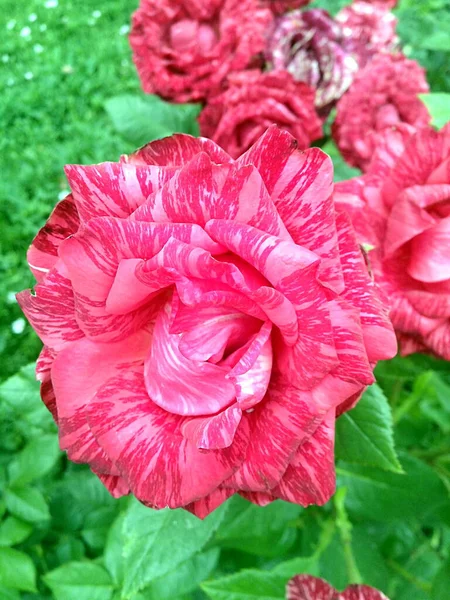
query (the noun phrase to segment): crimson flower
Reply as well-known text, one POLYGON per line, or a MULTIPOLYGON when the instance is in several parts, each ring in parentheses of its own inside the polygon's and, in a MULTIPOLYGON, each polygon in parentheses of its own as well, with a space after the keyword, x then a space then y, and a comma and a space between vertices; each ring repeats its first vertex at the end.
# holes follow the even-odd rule
POLYGON ((342 592, 339 592, 324 580, 310 575, 297 575, 288 582, 287 591, 287 600, 389 600, 383 593, 376 589, 365 585, 351 585, 342 592))
POLYGON ((396 33, 397 19, 390 11, 388 5, 381 3, 372 3, 365 1, 356 1, 342 9, 336 16, 336 20, 342 27, 344 39, 343 45, 358 63, 359 67, 363 68, 374 56, 381 52, 392 52, 397 49, 399 41, 396 33))
POLYGON ((438 132, 429 127, 418 131, 406 125, 386 129, 380 137, 377 149, 365 175, 337 185, 335 197, 337 202, 351 214, 361 242, 367 242, 375 248, 368 253, 375 277, 391 302, 391 318, 398 335, 402 353, 426 352, 450 361, 450 124, 438 132))
POLYGON ((305 6, 311 2, 311 0, 261 0, 261 4, 270 9, 276 15, 281 15, 291 10, 300 8, 305 6))
POLYGON ((266 51, 266 57, 270 68, 274 70, 288 70, 296 80, 304 82, 316 89, 316 107, 326 113, 347 89, 350 85, 358 68, 357 63, 352 55, 344 47, 344 34, 342 28, 326 11, 318 9, 304 11, 296 10, 278 19, 269 39, 266 51))
POLYGON ((267 129, 273 123, 290 132, 297 141, 301 150, 309 147, 312 141, 322 137, 322 123, 315 110, 314 101, 315 91, 306 84, 295 81, 289 73, 285 71, 266 73, 255 70, 232 74, 228 80, 228 90, 209 100, 199 117, 200 131, 201 135, 212 139, 226 150, 233 158, 237 158, 251 146, 267 129))
POLYGON ((245 69, 264 48, 266 31, 273 19, 271 11, 260 6, 258 0, 143 0, 133 16, 130 38, 134 61, 140 78, 143 90, 147 93, 155 93, 168 100, 183 102, 204 100, 210 95, 218 92, 228 73, 245 69))
POLYGON ((299 152, 294 138, 272 126, 249 151, 235 161, 212 141, 180 135, 151 143, 121 161, 88 166, 70 165, 65 168, 72 193, 57 206, 29 249, 28 260, 38 282, 33 293, 27 290, 18 294, 19 303, 45 345, 37 364, 43 399, 57 421, 61 447, 74 462, 87 463, 115 497, 130 491, 142 502, 154 508, 183 507, 203 517, 236 492, 261 506, 278 498, 306 505, 327 502, 335 487, 333 442, 336 416, 354 405, 373 377, 372 366, 396 353, 396 339, 345 214, 336 213, 333 197, 333 171, 330 158, 317 148, 299 152))
POLYGON ((332 134, 341 152, 348 163, 364 170, 370 161, 377 145, 380 134, 385 128, 404 123, 417 127, 426 126, 430 121, 430 115, 424 103, 419 99, 418 94, 429 92, 424 69, 416 62, 398 54, 394 55, 380 54, 373 59, 369 65, 359 72, 351 87, 338 103, 336 118, 332 128, 332 134))

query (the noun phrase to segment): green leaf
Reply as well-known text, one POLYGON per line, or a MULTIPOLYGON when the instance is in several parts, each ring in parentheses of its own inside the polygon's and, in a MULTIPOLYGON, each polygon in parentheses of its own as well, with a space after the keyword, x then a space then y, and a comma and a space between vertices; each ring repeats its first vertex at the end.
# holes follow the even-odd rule
POLYGON ((405 474, 398 474, 377 469, 344 463, 338 463, 337 471, 338 477, 338 485, 347 487, 346 507, 351 515, 372 520, 389 522, 394 520, 417 519, 426 522, 433 521, 432 513, 448 504, 448 494, 446 488, 434 470, 421 461, 406 455, 400 455, 401 461, 405 474))
POLYGON ((299 515, 303 508, 281 501, 277 501, 265 507, 257 506, 237 496, 228 501, 228 510, 214 539, 223 547, 233 548, 261 556, 271 557, 286 553, 295 541, 296 537, 296 530, 292 523, 299 515))
POLYGON ((0 585, 0 598, 3 600, 21 600, 21 597, 19 591, 4 587, 0 585))
POLYGON ((0 525, 0 546, 12 546, 22 542, 24 540, 30 535, 34 528, 28 523, 13 516, 8 516, 0 525))
POLYGON ((200 105, 180 104, 170 104, 155 95, 140 96, 127 94, 112 98, 105 103, 105 107, 112 120, 115 127, 124 137, 138 146, 141 146, 156 139, 162 138, 177 133, 186 133, 198 136, 198 129, 196 118, 200 110, 200 105))
POLYGON ((33 561, 26 554, 10 548, 0 548, 0 585, 17 590, 34 592, 36 589, 36 570, 33 561))
POLYGON ((121 513, 117 518, 112 525, 107 535, 104 553, 104 563, 113 580, 116 585, 120 584, 123 580, 124 570, 124 564, 123 545, 124 539, 123 532, 123 528, 125 517, 125 513, 121 513))
POLYGON ((244 570, 239 573, 212 581, 206 582, 201 585, 202 590, 213 600, 283 600, 285 596, 286 577, 264 571, 252 570, 244 570))
POLYGON ((109 529, 117 514, 117 507, 113 505, 94 510, 86 516, 81 534, 87 545, 96 550, 101 550, 105 544, 109 529))
POLYGON ((101 566, 91 562, 70 562, 46 574, 43 578, 44 582, 51 590, 56 600, 110 600, 113 593, 113 584, 109 575, 101 566))
POLYGON ((160 510, 152 510, 135 501, 131 504, 124 523, 124 535, 125 541, 124 548, 125 562, 123 592, 124 598, 128 598, 147 586, 155 579, 165 575, 200 551, 211 537, 218 527, 225 514, 226 505, 222 505, 203 521, 182 509, 172 510, 168 509, 160 510))
POLYGON ((175 569, 164 576, 153 581, 152 584, 141 592, 143 599, 148 600, 172 600, 176 597, 187 594, 195 590, 200 583, 209 577, 211 573, 217 564, 220 552, 218 548, 214 548, 206 552, 198 554, 181 564, 175 569))
POLYGON ((442 567, 439 571, 434 579, 432 586, 432 596, 433 600, 448 600, 449 596, 450 584, 450 557, 442 567))
POLYGON ((61 455, 58 443, 58 438, 56 434, 48 434, 39 437, 30 441, 14 460, 9 464, 8 471, 11 485, 20 486, 27 484, 46 475, 55 465, 61 455))
POLYGON ((30 487, 8 488, 5 493, 5 499, 6 505, 11 514, 25 521, 33 523, 49 519, 50 515, 47 503, 39 490, 30 487))
POLYGON ((394 472, 401 473, 402 469, 395 452, 393 434, 392 414, 389 404, 380 387, 375 384, 368 388, 355 408, 341 416, 336 423, 336 457, 347 462, 375 467, 394 472))
POLYGON ((427 107, 432 117, 432 125, 439 129, 441 128, 450 121, 450 93, 433 92, 435 93, 423 94, 419 95, 421 99, 427 107))
POLYGON ((360 170, 347 164, 340 153, 334 142, 330 139, 322 146, 322 150, 330 156, 332 160, 334 169, 334 181, 337 182, 347 180, 353 177, 355 177, 361 174, 360 170))

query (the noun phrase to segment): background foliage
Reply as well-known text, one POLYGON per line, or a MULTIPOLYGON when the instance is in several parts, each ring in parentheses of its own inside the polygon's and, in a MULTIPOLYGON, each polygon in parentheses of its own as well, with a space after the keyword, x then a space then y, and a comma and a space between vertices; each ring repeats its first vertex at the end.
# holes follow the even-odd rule
MULTIPOLYGON (((202 522, 182 511, 150 511, 131 499, 113 500, 87 468, 68 463, 59 450, 54 422, 40 401, 32 364, 41 346, 14 301, 14 293, 33 284, 25 262, 25 251, 38 227, 42 225, 56 200, 67 192, 62 165, 113 160, 147 140, 179 130, 195 133, 197 106, 174 108, 140 93, 127 42, 128 24, 135 1, 2 0, 0 68, 1 169, 0 206, 2 224, 0 273, 0 598, 7 600, 165 600, 210 598, 214 600, 283 599, 286 580, 300 571, 320 575, 340 589, 357 580, 379 587, 394 600, 448 600, 450 585, 450 365, 420 356, 380 364, 377 370, 378 385, 369 390, 357 408, 339 420, 336 443, 339 492, 325 507, 304 509, 281 502, 260 509, 237 497, 202 522)), ((426 66, 433 92, 450 93, 450 0, 402 0, 396 12, 406 53, 426 66)), ((323 144, 335 161, 337 179, 347 178, 356 171, 344 165, 330 141, 323 144)), ((336 12, 345 0, 317 0, 314 4, 336 12)), ((446 97, 434 98, 436 122, 440 119, 446 97)))

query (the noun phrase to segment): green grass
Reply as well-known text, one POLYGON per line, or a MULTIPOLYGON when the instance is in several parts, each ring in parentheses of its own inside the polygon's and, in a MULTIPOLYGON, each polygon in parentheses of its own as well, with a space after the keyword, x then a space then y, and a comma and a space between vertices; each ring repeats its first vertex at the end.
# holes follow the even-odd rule
POLYGON ((12 297, 14 293, 34 284, 26 264, 26 250, 38 228, 42 225, 58 198, 67 188, 62 166, 67 163, 92 163, 117 159, 119 155, 132 149, 114 130, 103 106, 105 100, 116 94, 139 90, 139 84, 131 58, 126 29, 130 21, 130 15, 138 3, 134 0, 59 0, 58 6, 47 9, 45 0, 2 0, 0 20, 1 43, 0 60, 0 121, 3 127, 0 142, 1 169, 0 188, 1 249, 0 266, 0 378, 3 379, 37 356, 41 345, 27 323, 21 333, 13 333, 12 324, 23 315, 12 297))

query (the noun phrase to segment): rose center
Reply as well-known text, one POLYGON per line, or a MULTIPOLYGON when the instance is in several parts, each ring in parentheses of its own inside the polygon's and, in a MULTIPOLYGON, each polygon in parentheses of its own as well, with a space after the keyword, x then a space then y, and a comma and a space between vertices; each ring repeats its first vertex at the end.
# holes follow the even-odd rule
POLYGON ((206 54, 210 52, 217 42, 217 36, 213 28, 208 23, 201 23, 188 19, 184 19, 173 24, 170 30, 170 42, 173 49, 180 52, 191 50, 195 48, 202 54, 206 54))
POLYGON ((377 114, 376 113, 375 127, 377 131, 381 131, 387 127, 393 126, 401 121, 399 113, 396 107, 392 104, 385 104, 379 108, 377 114))

